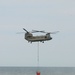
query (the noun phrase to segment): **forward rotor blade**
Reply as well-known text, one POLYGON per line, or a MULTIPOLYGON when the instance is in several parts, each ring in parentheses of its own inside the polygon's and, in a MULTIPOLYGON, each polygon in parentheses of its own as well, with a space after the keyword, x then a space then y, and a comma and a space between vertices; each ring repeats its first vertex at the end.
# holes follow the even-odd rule
POLYGON ((18 32, 15 34, 22 34, 26 32, 24 32, 18 32))
POLYGON ((24 28, 22 29, 27 32, 29 32, 24 28))

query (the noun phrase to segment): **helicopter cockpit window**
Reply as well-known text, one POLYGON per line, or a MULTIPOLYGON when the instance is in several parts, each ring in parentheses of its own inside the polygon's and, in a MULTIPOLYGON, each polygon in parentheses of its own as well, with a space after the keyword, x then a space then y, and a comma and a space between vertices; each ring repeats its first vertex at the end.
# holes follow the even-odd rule
POLYGON ((29 38, 33 36, 28 36, 29 38))
POLYGON ((31 38, 32 36, 32 34, 27 35, 28 38, 31 38))

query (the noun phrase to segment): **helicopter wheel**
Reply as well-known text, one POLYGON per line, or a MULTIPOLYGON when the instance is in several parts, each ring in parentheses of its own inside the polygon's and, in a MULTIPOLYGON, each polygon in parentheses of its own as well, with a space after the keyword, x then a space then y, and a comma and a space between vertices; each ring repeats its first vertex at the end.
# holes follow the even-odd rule
POLYGON ((44 43, 44 41, 41 42, 44 43))

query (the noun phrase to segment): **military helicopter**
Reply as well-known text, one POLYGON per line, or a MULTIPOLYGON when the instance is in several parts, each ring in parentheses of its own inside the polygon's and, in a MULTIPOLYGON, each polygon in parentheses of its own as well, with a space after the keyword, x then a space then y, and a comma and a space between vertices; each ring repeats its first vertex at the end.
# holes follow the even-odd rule
POLYGON ((24 39, 28 40, 27 41, 32 43, 33 42, 40 42, 44 43, 44 41, 52 40, 52 36, 51 38, 50 34, 55 34, 60 31, 52 32, 48 32, 35 30, 31 30, 33 31, 31 32, 27 31, 24 27, 23 29, 25 31, 26 31, 24 39), (33 34, 31 33, 37 33, 35 32, 47 33, 45 35, 33 36, 33 34))

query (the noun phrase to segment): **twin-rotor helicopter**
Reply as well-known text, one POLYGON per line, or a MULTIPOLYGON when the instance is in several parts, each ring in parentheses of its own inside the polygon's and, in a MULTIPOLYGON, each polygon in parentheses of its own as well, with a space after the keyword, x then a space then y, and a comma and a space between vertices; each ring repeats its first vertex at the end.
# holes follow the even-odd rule
POLYGON ((52 32, 47 32, 43 31, 33 30, 30 32, 28 31, 24 28, 22 29, 26 32, 25 35, 24 39, 28 40, 27 41, 32 43, 33 42, 40 42, 44 43, 44 41, 47 41, 52 40, 52 36, 51 38, 50 34, 55 34, 60 31, 52 32), (45 33, 44 35, 34 36, 33 33, 38 33, 36 32, 45 33))

